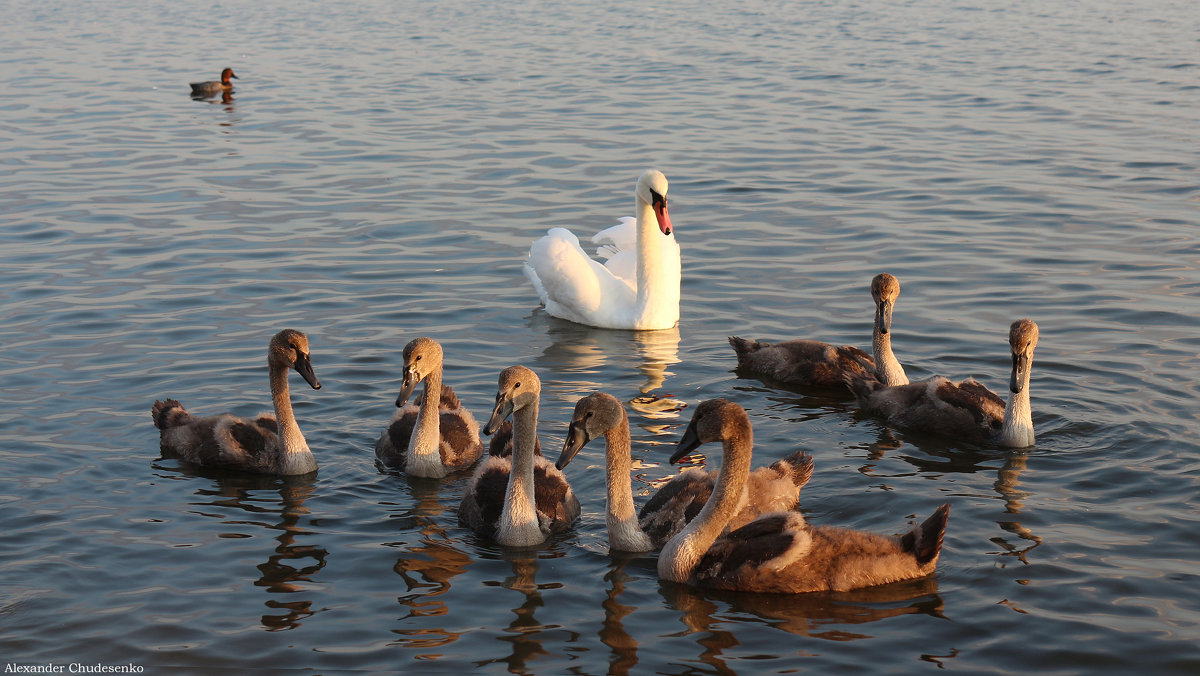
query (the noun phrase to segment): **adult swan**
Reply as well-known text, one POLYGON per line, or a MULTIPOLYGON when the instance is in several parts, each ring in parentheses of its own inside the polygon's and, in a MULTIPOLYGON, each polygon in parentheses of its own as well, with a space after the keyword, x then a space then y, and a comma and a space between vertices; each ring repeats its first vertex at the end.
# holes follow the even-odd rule
POLYGON ((600 246, 598 253, 606 259, 603 264, 591 258, 580 246, 577 237, 565 228, 552 228, 532 245, 524 269, 549 314, 582 324, 604 328, 646 330, 671 328, 678 322, 681 270, 679 246, 674 237, 667 207, 667 178, 658 170, 648 170, 639 178, 636 188, 636 219, 625 217, 620 224, 600 231, 591 240, 600 246))

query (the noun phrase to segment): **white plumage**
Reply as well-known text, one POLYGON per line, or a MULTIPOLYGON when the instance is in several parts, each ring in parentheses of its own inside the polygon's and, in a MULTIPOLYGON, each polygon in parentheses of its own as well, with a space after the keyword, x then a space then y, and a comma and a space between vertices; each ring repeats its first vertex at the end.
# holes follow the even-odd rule
POLYGON ((592 238, 604 263, 594 259, 584 251, 575 235, 565 228, 553 228, 532 244, 524 270, 549 314, 582 324, 606 328, 647 330, 672 328, 678 321, 681 272, 680 251, 667 210, 667 180, 660 171, 649 170, 640 177, 636 189, 636 218, 623 218, 620 223, 599 232, 592 238))

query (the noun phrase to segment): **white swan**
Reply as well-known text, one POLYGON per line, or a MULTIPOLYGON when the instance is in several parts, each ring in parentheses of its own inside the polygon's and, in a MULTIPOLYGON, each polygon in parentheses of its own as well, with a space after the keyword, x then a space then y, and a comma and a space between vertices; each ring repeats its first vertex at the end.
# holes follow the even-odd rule
POLYGON ((667 180, 661 172, 649 169, 639 178, 636 188, 636 219, 624 217, 621 224, 603 230, 592 238, 607 261, 603 264, 592 259, 580 246, 576 236, 564 228, 554 228, 532 244, 524 269, 548 314, 582 324, 606 328, 644 330, 672 328, 678 322, 681 274, 680 254, 667 209, 667 180))
POLYGON ((871 291, 876 307, 873 329, 873 358, 858 348, 851 346, 836 346, 812 340, 791 340, 775 344, 748 340, 733 336, 728 339, 737 354, 738 368, 759 377, 765 377, 788 384, 826 387, 842 387, 847 374, 857 374, 874 378, 888 386, 908 384, 909 380, 891 348, 891 327, 893 310, 901 285, 893 275, 882 273, 872 278, 871 291))
MULTIPOLYGON (((630 477, 631 461, 631 440, 629 423, 624 408, 616 398, 606 393, 596 392, 577 401, 564 445, 556 466, 562 470, 585 444, 603 434, 606 440, 607 525, 611 550, 641 552, 660 548, 698 514, 712 493, 718 472, 693 468, 675 476, 652 496, 639 513, 635 513, 630 477)), ((766 467, 760 467, 750 474, 748 488, 738 512, 728 527, 736 528, 765 513, 790 509, 796 505, 800 490, 811 477, 813 466, 811 456, 799 451, 766 467)))
POLYGON ((513 419, 513 444, 511 457, 488 456, 476 469, 460 503, 459 523, 505 546, 532 546, 542 543, 549 534, 566 530, 579 517, 580 505, 564 475, 544 458, 534 453, 541 382, 533 371, 521 366, 512 366, 499 374, 495 408, 484 431, 491 434, 510 414, 513 419))
POLYGON ((451 388, 442 384, 443 350, 439 343, 431 338, 421 337, 408 342, 403 351, 404 366, 402 384, 396 403, 398 410, 376 444, 376 455, 385 466, 401 469, 411 476, 439 478, 450 472, 468 467, 480 457, 482 448, 477 422, 471 413, 463 407, 451 388), (406 405, 414 390, 421 381, 426 383, 419 405, 406 405))
POLYGON ((937 376, 925 381, 887 388, 875 380, 849 375, 845 381, 857 398, 862 411, 884 417, 888 423, 907 430, 938 435, 978 444, 989 443, 1015 448, 1032 446, 1035 441, 1029 390, 1033 353, 1038 341, 1039 332, 1037 324, 1028 319, 1021 319, 1011 324, 1009 339, 1012 362, 1008 402, 972 378, 954 384, 944 377, 937 376))
POLYGON ((174 399, 153 402, 152 411, 153 422, 160 430, 160 445, 163 451, 189 462, 205 466, 276 475, 300 475, 316 471, 317 464, 295 419, 290 399, 287 375, 289 369, 294 369, 315 389, 322 388, 311 366, 308 338, 303 332, 288 329, 280 332, 271 339, 268 350, 269 379, 275 414, 265 413, 252 420, 227 414, 198 418, 188 412, 174 399))
POLYGON ((777 512, 759 517, 742 528, 720 535, 737 509, 748 476, 752 446, 752 429, 742 407, 722 399, 700 403, 674 454, 673 463, 704 442, 723 441, 724 455, 715 492, 698 516, 663 548, 658 560, 658 576, 664 580, 723 590, 792 593, 832 590, 843 591, 921 577, 934 573, 941 548, 950 506, 942 505, 928 519, 901 536, 886 536, 839 528, 809 526, 799 511, 777 512))

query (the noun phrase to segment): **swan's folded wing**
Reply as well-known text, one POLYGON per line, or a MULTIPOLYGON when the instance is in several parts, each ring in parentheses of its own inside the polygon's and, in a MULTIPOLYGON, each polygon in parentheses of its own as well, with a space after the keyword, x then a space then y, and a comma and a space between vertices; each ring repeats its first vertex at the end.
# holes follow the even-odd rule
POLYGON ((591 240, 598 245, 597 255, 603 258, 605 267, 616 277, 617 277, 636 289, 637 242, 636 219, 631 217, 623 217, 620 223, 597 233, 591 240))
POLYGON ((632 294, 632 289, 603 266, 589 257, 580 247, 577 238, 564 228, 552 228, 547 235, 532 243, 526 267, 536 277, 544 291, 547 311, 552 315, 574 320, 585 319, 597 311, 606 300, 623 294, 627 296, 632 294))
POLYGON ((636 249, 637 234, 636 227, 636 217, 621 217, 618 224, 600 231, 591 238, 596 245, 602 245, 600 254, 609 257, 608 251, 631 251, 636 249))
POLYGON ((1005 401, 985 386, 972 378, 968 378, 955 385, 948 381, 940 385, 937 390, 937 394, 942 400, 951 405, 970 412, 976 419, 978 423, 984 426, 997 426, 1002 422, 1005 408, 1005 401))
POLYGON ((535 502, 540 524, 546 532, 563 532, 579 517, 580 505, 564 475, 550 462, 539 456, 535 458, 535 502))
POLYGON ((639 514, 639 525, 657 546, 662 546, 676 534, 698 514, 711 495, 715 480, 714 474, 697 469, 692 469, 675 476, 658 490, 642 508, 639 514))
POLYGON ((636 274, 637 257, 636 250, 624 250, 615 252, 608 257, 604 265, 613 276, 621 280, 632 287, 636 289, 637 279, 636 274))
POLYGON ((752 578, 760 572, 772 572, 781 570, 807 554, 813 542, 802 516, 796 512, 779 512, 762 516, 748 524, 719 538, 701 558, 693 574, 693 580, 705 586, 736 589, 745 585, 744 581, 752 578))

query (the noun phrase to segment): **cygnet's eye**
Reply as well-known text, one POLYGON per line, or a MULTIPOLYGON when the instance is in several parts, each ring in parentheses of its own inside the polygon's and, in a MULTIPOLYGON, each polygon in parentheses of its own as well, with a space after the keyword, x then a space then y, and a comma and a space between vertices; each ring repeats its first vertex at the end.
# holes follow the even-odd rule
POLYGON ((417 355, 414 360, 415 361, 420 361, 422 357, 421 355, 417 355))
POLYGON ((518 382, 514 384, 513 388, 515 389, 519 389, 521 385, 522 384, 518 382))

